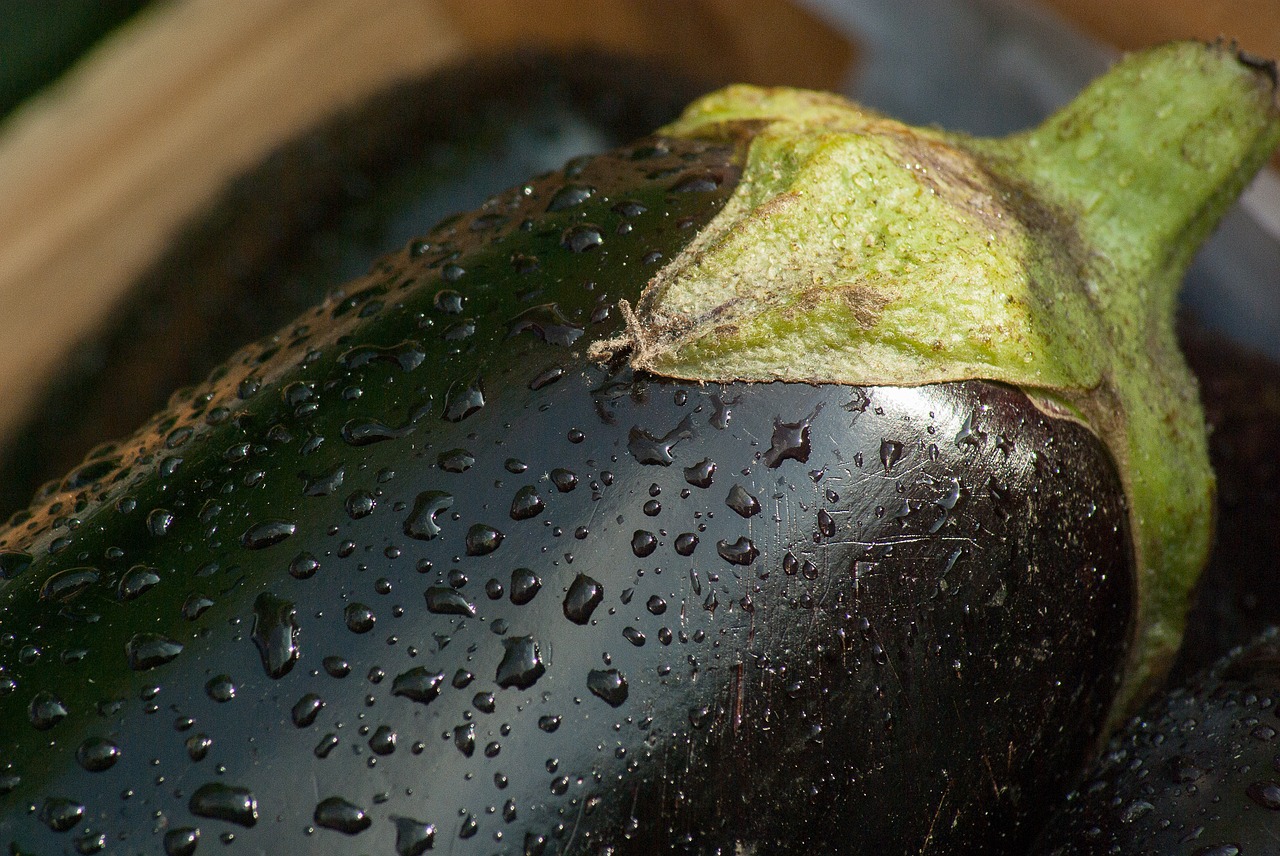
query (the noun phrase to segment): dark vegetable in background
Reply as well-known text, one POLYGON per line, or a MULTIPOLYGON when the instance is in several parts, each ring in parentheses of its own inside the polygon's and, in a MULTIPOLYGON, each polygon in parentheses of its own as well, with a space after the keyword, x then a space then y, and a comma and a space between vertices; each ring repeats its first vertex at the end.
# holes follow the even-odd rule
POLYGON ((1219 662, 1207 673, 1155 701, 1111 740, 1103 756, 1048 827, 1035 853, 1050 856, 1098 856, 1109 854, 1132 856, 1246 856, 1275 853, 1280 820, 1280 764, 1276 746, 1280 728, 1276 704, 1280 696, 1280 646, 1274 629, 1219 662))

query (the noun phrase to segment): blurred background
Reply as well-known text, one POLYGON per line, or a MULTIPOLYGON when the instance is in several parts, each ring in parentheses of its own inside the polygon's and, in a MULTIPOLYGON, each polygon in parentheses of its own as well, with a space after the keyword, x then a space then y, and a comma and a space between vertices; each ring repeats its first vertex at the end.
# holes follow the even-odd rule
MULTIPOLYGON (((1259 56, 1280 57, 1280 6, 1270 0, 600 0, 0 0, 0 513, 21 508, 41 483, 68 470, 97 442, 128 433, 180 386, 197 382, 237 346, 264 335, 443 216, 575 155, 622 142, 669 120, 688 99, 731 80, 837 90, 906 120, 999 135, 1031 125, 1066 100, 1124 51, 1177 38, 1232 38, 1259 56)), ((1187 283, 1186 304, 1205 324, 1280 356, 1280 182, 1273 168, 1258 179, 1200 259, 1187 283)))

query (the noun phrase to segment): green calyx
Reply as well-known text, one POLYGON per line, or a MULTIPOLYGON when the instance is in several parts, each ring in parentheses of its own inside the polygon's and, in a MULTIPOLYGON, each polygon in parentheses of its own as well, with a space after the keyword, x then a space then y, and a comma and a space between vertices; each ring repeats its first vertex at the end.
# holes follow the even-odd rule
POLYGON ((1139 570, 1136 636, 1115 711, 1124 712, 1163 674, 1180 641, 1189 594, 1211 548, 1214 486, 1196 383, 1177 350, 1173 326, 1178 284, 1195 251, 1280 140, 1274 72, 1219 46, 1179 42, 1127 58, 1038 128, 1003 139, 982 139, 906 126, 827 94, 735 86, 697 101, 665 134, 722 139, 751 136, 743 178, 728 204, 690 246, 654 277, 635 307, 623 306, 628 328, 624 339, 602 345, 597 355, 627 348, 634 367, 660 375, 701 381, 778 380, 867 385, 910 385, 983 378, 1017 385, 1048 409, 1086 422, 1111 449, 1127 491, 1139 570))

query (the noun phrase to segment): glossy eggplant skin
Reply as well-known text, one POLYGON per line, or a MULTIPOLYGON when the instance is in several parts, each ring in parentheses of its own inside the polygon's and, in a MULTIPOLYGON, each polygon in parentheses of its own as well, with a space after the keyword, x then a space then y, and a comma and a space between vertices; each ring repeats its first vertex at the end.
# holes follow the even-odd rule
POLYGON ((585 360, 589 342, 619 332, 615 311, 720 208, 737 175, 735 148, 652 138, 609 156, 580 160, 442 225, 273 339, 243 351, 203 387, 179 395, 133 439, 99 449, 49 503, 15 519, 0 541, 0 844, 18 852, 90 851, 100 843, 134 852, 480 853, 1017 853, 1088 755, 1110 703, 1132 625, 1134 568, 1125 505, 1112 461, 1094 436, 1076 423, 1047 417, 1020 391, 979 381, 907 389, 789 384, 684 385, 585 360))

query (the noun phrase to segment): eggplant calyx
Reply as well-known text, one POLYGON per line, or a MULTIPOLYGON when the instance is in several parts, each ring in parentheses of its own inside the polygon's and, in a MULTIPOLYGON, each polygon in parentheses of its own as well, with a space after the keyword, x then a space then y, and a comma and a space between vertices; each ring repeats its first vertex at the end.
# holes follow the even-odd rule
POLYGON ((619 340, 599 343, 595 357, 628 351, 634 369, 694 381, 786 381, 908 386, 968 379, 1004 381, 1079 415, 1111 450, 1126 491, 1139 578, 1133 644, 1113 714, 1113 723, 1159 680, 1177 650, 1191 588, 1206 560, 1212 539, 1214 486, 1196 384, 1175 345, 1173 317, 1180 280, 1197 248, 1280 140, 1274 73, 1221 44, 1177 43, 1127 57, 1037 129, 1000 139, 982 139, 905 125, 829 94, 733 86, 695 102, 665 134, 724 140, 752 137, 742 180, 719 215, 651 281, 634 307, 622 307, 627 329, 619 340))

